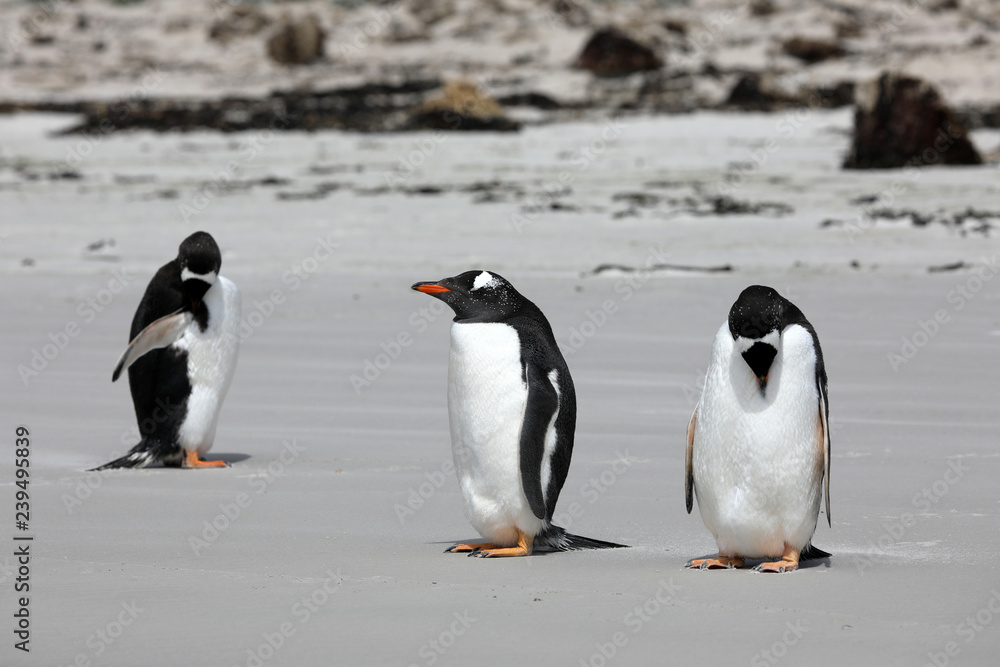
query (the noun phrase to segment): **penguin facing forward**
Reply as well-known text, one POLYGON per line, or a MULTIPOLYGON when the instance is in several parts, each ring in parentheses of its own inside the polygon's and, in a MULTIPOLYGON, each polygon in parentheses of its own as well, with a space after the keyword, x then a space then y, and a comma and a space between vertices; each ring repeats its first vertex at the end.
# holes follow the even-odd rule
POLYGON ((574 383, 545 316, 537 306, 517 292, 507 280, 489 271, 475 270, 435 282, 417 282, 411 288, 442 300, 455 311, 451 332, 448 386, 448 405, 454 462, 468 520, 487 542, 454 545, 447 552, 468 552, 470 556, 495 557, 529 556, 533 551, 557 551, 621 547, 625 546, 573 535, 551 523, 555 506, 568 472, 574 441, 576 406, 574 383))
POLYGON ((769 287, 755 285, 745 289, 731 308, 729 316, 716 335, 702 396, 687 429, 685 496, 688 514, 696 496, 703 521, 717 541, 719 557, 691 560, 686 567, 708 569, 742 567, 746 558, 767 560, 753 569, 768 572, 789 572, 798 568, 799 561, 831 556, 811 545, 825 491, 827 520, 830 524, 830 438, 828 422, 827 377, 821 348, 815 329, 796 306, 769 287))
POLYGON ((233 376, 239 351, 240 293, 235 284, 220 275, 221 253, 213 237, 205 232, 195 232, 180 244, 177 257, 160 268, 149 283, 133 319, 130 332, 131 342, 121 356, 113 372, 114 382, 126 368, 141 440, 124 456, 94 470, 145 467, 155 463, 192 468, 226 467, 225 461, 206 461, 202 458, 213 444, 218 416, 233 376))

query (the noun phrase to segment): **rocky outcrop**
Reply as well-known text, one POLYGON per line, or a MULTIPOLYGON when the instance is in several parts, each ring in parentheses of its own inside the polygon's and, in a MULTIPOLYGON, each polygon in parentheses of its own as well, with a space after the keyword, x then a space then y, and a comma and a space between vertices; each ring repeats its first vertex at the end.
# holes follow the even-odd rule
POLYGON ((786 54, 810 64, 836 58, 843 57, 846 53, 845 49, 834 39, 817 38, 797 36, 785 40, 782 44, 782 49, 786 54))
POLYGON ((922 80, 895 73, 885 72, 873 81, 857 85, 854 131, 851 150, 843 166, 847 169, 884 169, 941 164, 948 165, 977 165, 982 163, 981 157, 969 139, 966 127, 952 110, 947 106, 933 87, 922 80))
POLYGON ((519 130, 520 124, 506 117, 503 107, 473 83, 462 81, 446 83, 442 94, 425 102, 415 109, 410 122, 410 129, 473 130, 504 131, 519 130))
POLYGON ((288 65, 306 64, 323 57, 325 34, 318 18, 314 14, 309 14, 296 19, 284 18, 280 25, 267 41, 267 51, 272 60, 278 63, 288 65))
POLYGON ((615 28, 605 28, 599 30, 588 40, 574 64, 575 68, 587 70, 599 76, 623 76, 638 72, 661 69, 664 64, 663 60, 650 48, 638 42, 623 32, 615 28))

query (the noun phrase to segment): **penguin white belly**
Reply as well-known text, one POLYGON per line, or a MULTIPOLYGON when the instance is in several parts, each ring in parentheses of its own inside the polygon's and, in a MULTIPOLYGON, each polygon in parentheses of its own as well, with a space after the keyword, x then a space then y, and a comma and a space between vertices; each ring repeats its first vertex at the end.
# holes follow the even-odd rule
POLYGON ((515 329, 503 323, 452 323, 448 399, 454 463, 463 498, 466 516, 475 529, 486 539, 500 546, 514 546, 518 539, 517 528, 529 535, 536 535, 542 530, 542 521, 535 517, 523 492, 520 477, 519 439, 528 395, 527 385, 522 378, 520 341, 515 329))
POLYGON ((181 337, 173 345, 186 352, 188 375, 191 391, 184 420, 179 429, 179 441, 186 451, 196 451, 201 455, 205 454, 213 444, 219 412, 230 385, 235 369, 239 351, 239 325, 241 313, 241 296, 236 284, 219 275, 215 282, 204 295, 203 300, 209 312, 208 326, 202 331, 197 322, 192 322, 181 337))
POLYGON ((754 375, 735 346, 727 325, 723 325, 717 336, 696 424, 693 464, 696 494, 702 518, 716 539, 721 554, 754 558, 780 556, 786 543, 802 550, 812 537, 816 527, 821 497, 823 455, 817 444, 819 401, 815 371, 816 358, 810 333, 796 324, 785 329, 780 350, 773 362, 766 387, 766 395, 762 395, 754 375))

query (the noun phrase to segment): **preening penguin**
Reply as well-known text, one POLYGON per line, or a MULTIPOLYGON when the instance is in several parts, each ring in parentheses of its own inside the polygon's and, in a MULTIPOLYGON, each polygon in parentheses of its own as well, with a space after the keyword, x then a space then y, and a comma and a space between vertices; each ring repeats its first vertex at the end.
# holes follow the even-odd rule
POLYGON ((685 486, 687 512, 691 512, 695 495, 703 521, 718 542, 719 558, 696 559, 686 565, 693 568, 742 567, 746 558, 781 559, 756 566, 757 571, 786 572, 797 569, 799 561, 831 555, 811 545, 825 489, 827 519, 830 526, 830 439, 828 422, 827 375, 817 333, 801 311, 771 288, 757 285, 746 288, 731 308, 729 316, 716 335, 702 397, 688 425, 685 486))
POLYGON ((551 523, 556 503, 568 472, 573 447, 576 416, 575 388, 568 369, 544 314, 499 274, 476 270, 438 281, 416 283, 411 288, 442 300, 456 312, 452 325, 448 383, 448 405, 454 462, 468 520, 488 542, 456 545, 448 550, 484 557, 526 556, 537 550, 557 551, 625 546, 572 535, 551 523))
POLYGON ((159 269, 149 284, 134 316, 130 332, 131 342, 119 359, 112 376, 114 382, 126 368, 141 440, 128 454, 95 469, 144 467, 160 461, 165 465, 191 467, 225 467, 224 461, 206 461, 201 459, 213 444, 218 416, 234 372, 239 350, 240 293, 235 284, 220 275, 221 253, 214 239, 207 232, 196 232, 182 242, 176 258, 159 269))

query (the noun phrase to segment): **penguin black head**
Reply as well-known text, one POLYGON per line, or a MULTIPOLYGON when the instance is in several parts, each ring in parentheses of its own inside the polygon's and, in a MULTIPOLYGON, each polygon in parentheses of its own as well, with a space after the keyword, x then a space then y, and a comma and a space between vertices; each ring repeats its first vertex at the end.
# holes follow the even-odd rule
POLYGON ((214 283, 221 267, 221 253, 217 244, 213 237, 206 232, 199 231, 186 238, 180 245, 176 262, 181 271, 182 289, 187 299, 193 304, 200 302, 206 292, 214 283))
POLYGON ((519 311, 528 302, 507 280, 495 273, 483 270, 474 270, 435 282, 420 282, 412 285, 411 289, 425 293, 441 300, 451 307, 456 313, 455 321, 474 322, 492 322, 501 321, 519 311))
POLYGON ((806 321, 800 310, 771 287, 754 285, 745 289, 731 308, 729 315, 729 329, 743 358, 756 376, 761 392, 765 391, 772 362, 777 354, 782 332, 787 325, 806 321))

